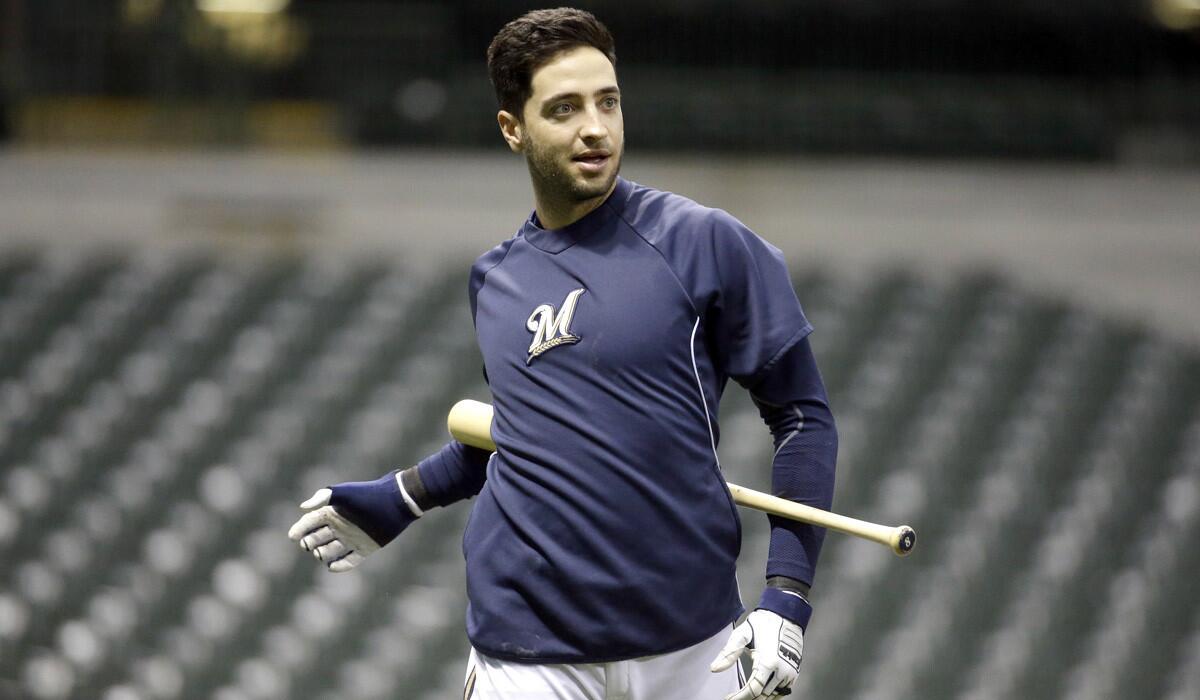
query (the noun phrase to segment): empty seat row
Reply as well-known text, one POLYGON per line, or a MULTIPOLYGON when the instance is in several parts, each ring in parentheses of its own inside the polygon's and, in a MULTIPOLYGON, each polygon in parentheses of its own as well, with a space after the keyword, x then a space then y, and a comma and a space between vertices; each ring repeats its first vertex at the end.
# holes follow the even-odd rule
MULTIPOLYGON (((457 398, 487 396, 463 295, 464 264, 414 266, 334 258, 232 259, 160 252, 98 259, 42 254, 0 263, 0 525, 0 696, 51 700, 165 700, 194 697, 249 700, 292 697, 431 700, 460 694, 466 655, 461 531, 471 504, 437 509, 352 574, 332 575, 284 537, 302 499, 330 482, 371 477, 412 463, 445 442, 444 413, 457 398)), ((1199 526, 1200 359, 1189 349, 979 276, 928 280, 899 271, 845 280, 800 267, 797 281, 842 437, 835 509, 860 517, 918 528, 918 551, 901 561, 877 545, 830 533, 813 595, 816 608, 797 694, 856 698, 1159 695, 1180 700, 1200 688, 1200 607, 1187 587, 1200 569, 1192 542, 1199 526)), ((728 480, 768 490, 772 440, 745 392, 731 390, 723 401, 721 461, 728 480)), ((738 574, 747 604, 758 595, 767 555, 767 518, 743 509, 744 543, 738 574)))

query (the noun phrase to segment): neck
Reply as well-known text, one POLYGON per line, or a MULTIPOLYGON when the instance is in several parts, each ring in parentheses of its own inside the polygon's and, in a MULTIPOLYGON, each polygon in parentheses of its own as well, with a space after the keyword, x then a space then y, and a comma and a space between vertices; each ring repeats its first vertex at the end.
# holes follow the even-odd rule
POLYGON ((589 199, 579 201, 556 198, 541 191, 535 186, 535 210, 541 226, 546 229, 560 229, 576 222, 600 206, 612 193, 618 181, 614 178, 613 183, 605 193, 589 199))

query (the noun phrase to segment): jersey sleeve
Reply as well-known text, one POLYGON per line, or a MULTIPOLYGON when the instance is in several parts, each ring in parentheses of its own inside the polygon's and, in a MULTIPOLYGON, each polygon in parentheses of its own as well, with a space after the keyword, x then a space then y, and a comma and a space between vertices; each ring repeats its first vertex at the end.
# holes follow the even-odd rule
MULTIPOLYGON (((718 212, 713 223, 713 265, 718 277, 718 291, 710 306, 709 335, 712 350, 722 371, 749 390, 774 438, 775 450, 772 462, 772 493, 786 499, 828 510, 832 502, 838 440, 825 389, 807 336, 814 330, 802 311, 781 251, 723 212, 718 212)), ((824 529, 771 515, 771 542, 766 576, 782 576, 811 585, 824 538, 824 529)))
POLYGON ((452 440, 440 450, 425 458, 408 472, 416 476, 411 482, 404 480, 405 488, 421 510, 427 510, 436 506, 446 506, 461 500, 472 498, 480 492, 486 480, 486 471, 491 453, 482 449, 468 446, 452 440))
POLYGON ((711 264, 718 288, 708 311, 708 338, 717 361, 724 373, 748 388, 753 387, 785 352, 812 331, 794 291, 782 252, 758 236, 729 214, 716 210, 712 218, 711 264))
MULTIPOLYGON (((838 435, 821 376, 808 340, 804 339, 794 345, 770 367, 760 383, 751 389, 751 394, 773 437, 775 450, 772 462, 772 494, 786 499, 825 510, 832 506, 838 445, 838 435)), ((782 576, 811 585, 826 530, 812 525, 770 515, 771 537, 766 577, 782 576)))

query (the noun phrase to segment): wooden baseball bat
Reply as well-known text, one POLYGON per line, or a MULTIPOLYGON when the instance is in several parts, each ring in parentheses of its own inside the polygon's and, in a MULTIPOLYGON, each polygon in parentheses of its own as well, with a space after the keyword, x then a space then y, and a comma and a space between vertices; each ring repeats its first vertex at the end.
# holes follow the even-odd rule
MULTIPOLYGON (((735 503, 742 506, 852 535, 887 546, 897 555, 904 556, 911 552, 915 544, 916 533, 910 526, 886 526, 857 519, 805 505, 730 483, 728 487, 735 503)), ((453 406, 448 416, 447 423, 450 434, 457 440, 465 444, 487 450, 496 450, 490 434, 494 410, 491 405, 473 400, 462 400, 453 406)))

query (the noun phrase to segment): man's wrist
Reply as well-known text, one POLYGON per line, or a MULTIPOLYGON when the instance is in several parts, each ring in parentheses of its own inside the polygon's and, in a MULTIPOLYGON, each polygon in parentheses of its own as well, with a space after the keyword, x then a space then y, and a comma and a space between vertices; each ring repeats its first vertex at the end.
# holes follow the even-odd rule
POLYGON ((406 502, 397 472, 394 471, 373 481, 341 483, 330 487, 332 493, 329 502, 340 514, 363 531, 382 548, 420 516, 406 502))
POLYGON ((806 596, 795 590, 787 590, 768 586, 764 589, 757 608, 773 612, 798 625, 805 630, 811 618, 813 609, 806 596))
POLYGON ((395 479, 404 502, 415 517, 421 517, 428 508, 428 497, 415 466, 396 472, 395 479))
POLYGON ((785 576, 779 575, 774 575, 767 578, 766 583, 767 587, 786 591, 790 591, 798 593, 806 599, 809 597, 810 585, 803 581, 785 576))
POLYGON ((417 466, 413 466, 398 472, 397 481, 406 502, 414 514, 419 516, 432 509, 435 505, 422 480, 417 466))

